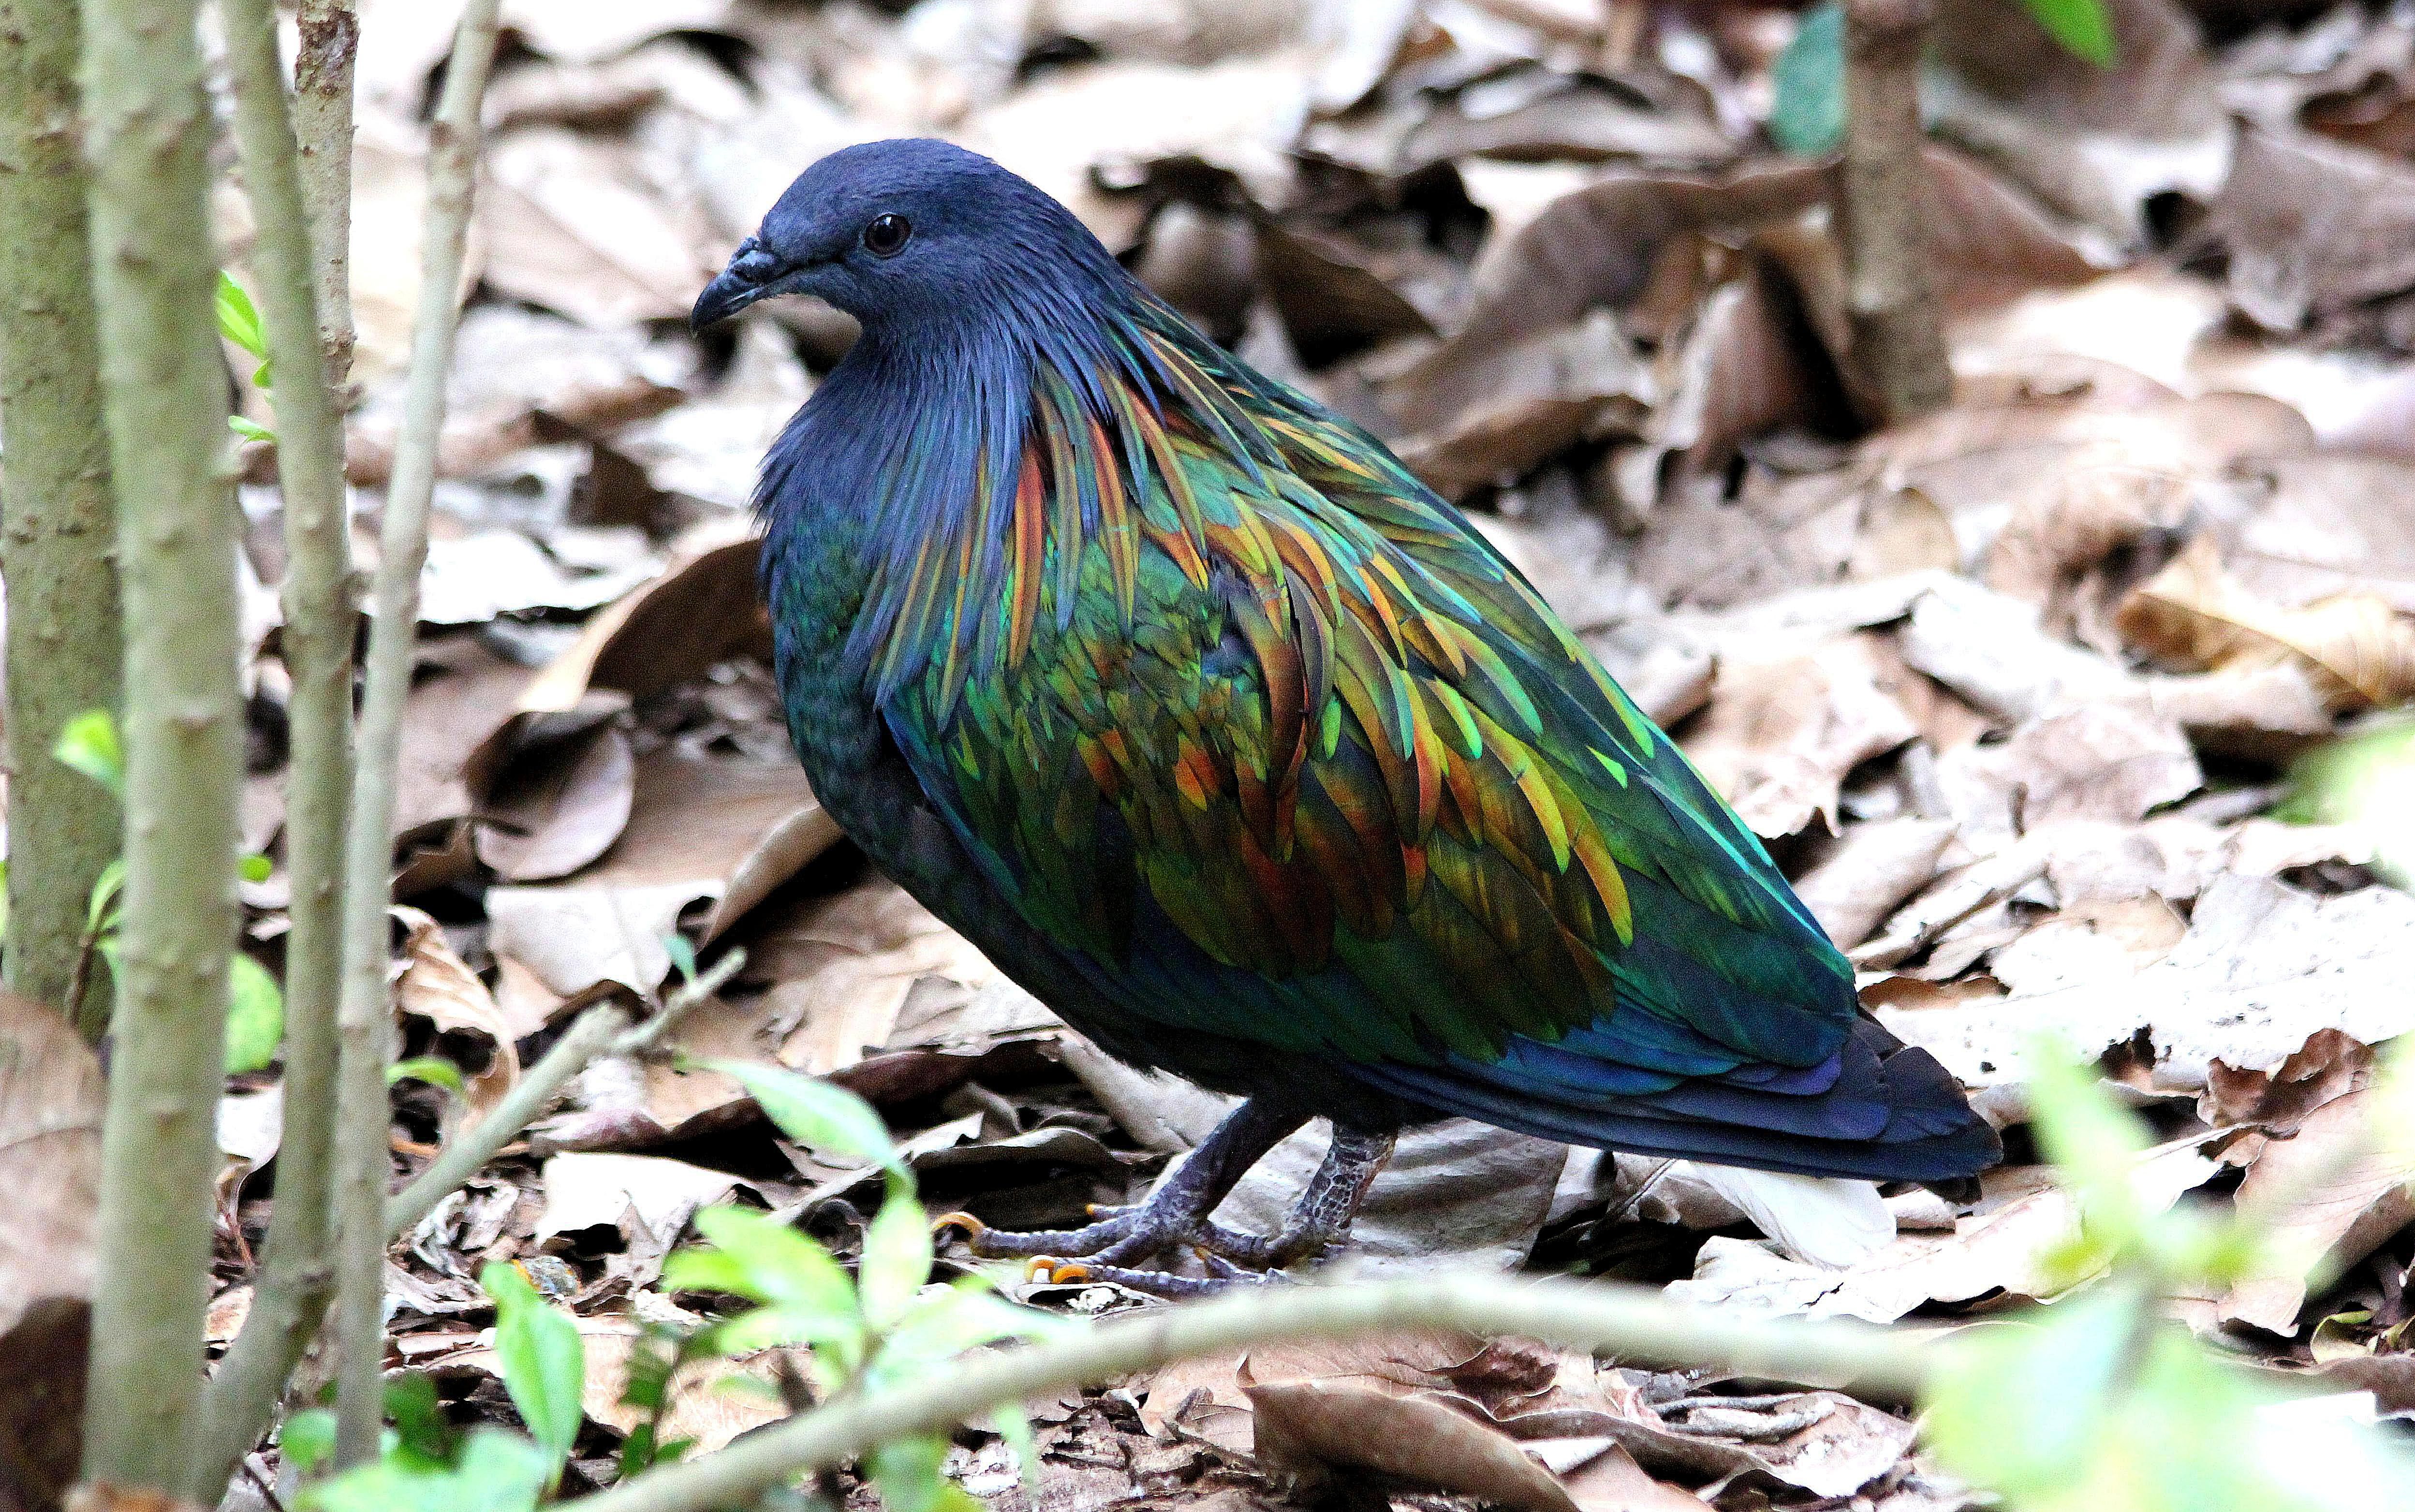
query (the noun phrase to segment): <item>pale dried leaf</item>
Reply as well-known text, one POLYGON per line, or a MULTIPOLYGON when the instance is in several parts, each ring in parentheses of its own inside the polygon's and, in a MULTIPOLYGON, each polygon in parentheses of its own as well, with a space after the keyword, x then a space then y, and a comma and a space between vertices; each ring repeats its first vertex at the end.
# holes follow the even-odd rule
POLYGON ((1330 1482, 1337 1471, 1369 1473, 1531 1512, 1575 1512, 1575 1506, 1554 1477, 1501 1431, 1434 1401, 1334 1383, 1305 1383, 1251 1387, 1255 1453, 1265 1469, 1306 1490, 1330 1482))
POLYGON ((1688 756, 1755 832, 1770 838, 1795 833, 1817 822, 1832 827, 1844 774, 1861 762, 1900 745, 1921 733, 1898 690, 1912 676, 1880 638, 1865 633, 1837 638, 1811 651, 1749 662, 1722 660, 1709 713, 1684 741, 1688 756))
POLYGON ((2132 591, 2122 604, 2116 621, 2127 639, 2162 660, 2192 669, 2215 670, 2289 661, 2303 666, 2335 710, 2350 711, 2415 698, 2415 621, 2399 616, 2386 600, 2364 594, 2336 595, 2289 609, 2260 600, 2226 571, 2214 542, 2202 535, 2154 576, 2132 591))
POLYGON ((105 1094, 101 1070, 91 1050, 55 1010, 0 990, 0 1190, 11 1194, 0 1224, 0 1335, 11 1328, 30 1305, 46 1297, 88 1297, 93 1277, 96 1204, 99 1178, 100 1124, 105 1094))
POLYGON ((2367 1088, 2339 1097, 2307 1114, 2292 1138, 2269 1140, 2240 1188, 2237 1203, 2266 1240, 2260 1263, 2221 1301, 2220 1317, 2284 1335, 2293 1335, 2310 1284, 2356 1264, 2415 1218, 2415 1152, 2391 1149, 2375 1137, 2380 1095, 2367 1088))

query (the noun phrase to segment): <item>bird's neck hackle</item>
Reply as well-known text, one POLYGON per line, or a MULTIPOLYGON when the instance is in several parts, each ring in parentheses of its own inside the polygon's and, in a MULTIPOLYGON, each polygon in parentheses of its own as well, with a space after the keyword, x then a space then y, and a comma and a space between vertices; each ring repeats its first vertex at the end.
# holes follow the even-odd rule
MULTIPOLYGON (((1237 457, 1252 477, 1271 446, 1233 390, 1254 381, 1118 270, 1112 278, 1024 277, 982 307, 918 327, 870 328, 792 427, 787 464, 812 467, 816 494, 840 494, 860 518, 869 579, 844 655, 882 706, 936 666, 935 697, 952 707, 969 677, 1019 662, 1037 632, 1069 623, 1090 545, 1102 546, 1118 612, 1130 622, 1143 541, 1156 541, 1205 587, 1208 546, 1182 472, 1180 449, 1206 443, 1237 457)), ((799 524, 777 517, 800 490, 782 486, 783 457, 775 452, 762 489, 773 533, 799 524)))

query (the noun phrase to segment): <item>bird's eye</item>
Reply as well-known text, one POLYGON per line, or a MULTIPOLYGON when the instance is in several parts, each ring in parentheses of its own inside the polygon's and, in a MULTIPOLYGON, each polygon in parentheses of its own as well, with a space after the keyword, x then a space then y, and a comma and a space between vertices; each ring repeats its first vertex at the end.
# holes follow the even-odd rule
POLYGON ((901 216, 892 213, 879 215, 867 224, 862 233, 862 242, 867 249, 883 258, 893 257, 905 247, 911 234, 911 229, 907 219, 901 216))

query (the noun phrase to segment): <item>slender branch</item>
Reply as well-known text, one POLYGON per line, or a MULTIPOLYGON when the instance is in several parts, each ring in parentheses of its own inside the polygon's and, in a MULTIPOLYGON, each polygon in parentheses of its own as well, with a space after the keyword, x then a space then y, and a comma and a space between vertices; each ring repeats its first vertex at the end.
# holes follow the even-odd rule
POLYGON ((411 1230, 440 1202, 529 1126, 559 1087, 599 1057, 648 1055, 656 1052, 685 1013, 718 991, 743 964, 745 951, 733 948, 677 993, 655 1015, 632 1028, 626 1011, 605 1004, 587 1010, 477 1126, 459 1132, 388 1207, 389 1236, 398 1238, 411 1230))
POLYGON ((1491 1276, 1427 1277, 1358 1286, 1253 1290, 1113 1320, 1072 1338, 955 1362, 908 1385, 831 1404, 756 1431, 709 1457, 644 1473, 622 1485, 569 1504, 579 1512, 690 1512, 747 1504, 767 1489, 793 1476, 847 1463, 877 1445, 918 1433, 941 1432, 1003 1405, 1196 1356, 1227 1354, 1281 1340, 1356 1337, 1405 1329, 1459 1329, 1480 1335, 1519 1335, 1653 1366, 1715 1366, 1745 1375, 1820 1384, 1908 1400, 1953 1362, 1962 1347, 1931 1330, 1751 1318, 1682 1306, 1655 1291, 1610 1282, 1518 1281, 1491 1276))
POLYGON ((299 147, 302 185, 312 241, 319 256, 318 319, 329 387, 340 394, 349 378, 355 340, 349 278, 349 259, 353 92, 360 26, 353 0, 301 0, 298 16, 298 50, 294 64, 294 132, 299 147))
POLYGON ((277 1198, 252 1308, 203 1398, 204 1445, 191 1490, 198 1501, 215 1502, 233 1466, 262 1431, 287 1378, 319 1325, 331 1276, 327 1262, 336 1057, 336 1004, 341 978, 340 911, 350 776, 353 631, 341 421, 321 341, 319 273, 289 110, 272 0, 220 0, 234 95, 234 133, 258 230, 254 256, 269 352, 287 549, 282 657, 290 677, 291 774, 287 786, 286 862, 292 884, 286 972, 283 1127, 277 1162, 277 1198))
MULTIPOLYGON (((75 0, 0 0, 0 415, 8 443, 5 504, 0 506, 8 591, 5 726, 13 756, 9 779, 7 981, 13 990, 46 1002, 69 1005, 88 898, 97 876, 119 850, 119 807, 111 794, 50 756, 64 723, 88 710, 118 707, 122 651, 108 446, 98 373, 82 158, 77 147, 75 68, 80 30, 75 0)), ((95 1012, 78 1018, 88 1038, 97 1039, 107 1019, 107 995, 98 995, 95 1012)))
POLYGON ((1917 97, 1920 58, 1936 0, 1846 0, 1845 23, 1847 127, 1838 208, 1846 274, 1846 302, 1852 344, 1851 364, 1858 405, 1878 424, 1895 423, 1942 408, 1951 397, 1952 382, 1938 299, 1929 274, 1929 252, 1925 223, 1928 185, 1917 97))
POLYGON ((527 1069, 506 1096, 476 1126, 460 1131, 387 1206, 386 1235, 390 1238, 405 1235, 442 1200, 529 1125, 561 1085, 612 1046, 629 1028, 628 1013, 616 1006, 601 1005, 587 1010, 535 1065, 527 1069))
POLYGON ((338 1418, 336 1461, 339 1469, 375 1457, 382 1420, 382 1281, 390 1175, 386 1067, 391 1024, 386 978, 386 936, 397 767, 414 634, 419 577, 426 559, 428 514, 458 314, 457 298, 480 141, 480 106, 496 43, 498 0, 468 0, 458 22, 436 118, 431 122, 422 274, 401 429, 385 502, 348 843, 337 1145, 338 1418))
POLYGON ((204 98, 195 0, 82 0, 83 95, 98 327, 113 474, 118 484, 126 621, 126 887, 98 1232, 83 1461, 86 1479, 178 1492, 189 1475, 203 1362, 202 1328, 212 1242, 215 1107, 221 1085, 229 960, 236 935, 235 860, 243 731, 237 663, 236 508, 232 488, 225 368, 212 315, 218 270, 206 204, 212 120, 204 98))

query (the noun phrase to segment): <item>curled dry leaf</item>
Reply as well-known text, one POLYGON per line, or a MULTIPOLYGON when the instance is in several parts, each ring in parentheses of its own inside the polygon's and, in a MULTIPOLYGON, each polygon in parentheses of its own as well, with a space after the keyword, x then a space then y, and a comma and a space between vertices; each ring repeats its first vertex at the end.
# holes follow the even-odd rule
POLYGON ((2383 599, 2360 592, 2325 598, 2297 608, 2283 608, 2257 597, 2226 571, 2214 541, 2201 535, 2166 567, 2124 597, 2116 621, 2127 640, 2162 660, 2194 669, 2228 669, 2288 661, 2306 670, 2332 708, 2343 712, 2391 705, 2415 696, 2415 621, 2399 614, 2383 599))
POLYGON ((400 972, 395 986, 397 1010, 403 1015, 426 1019, 438 1034, 460 1034, 484 1042, 488 1052, 487 1065, 466 1079, 463 1098, 444 1101, 443 1124, 447 1135, 479 1121, 518 1082, 520 1070, 516 1040, 543 1027, 543 1023, 513 1023, 490 991, 446 941, 442 924, 417 908, 397 907, 393 912, 405 928, 400 972))
POLYGON ((674 1160, 610 1153, 562 1153, 547 1159, 541 1175, 545 1204, 532 1236, 540 1242, 558 1235, 597 1226, 619 1230, 630 1254, 649 1263, 659 1262, 699 1208, 726 1200, 739 1185, 737 1177, 674 1160))
POLYGON ((615 723, 600 723, 562 739, 514 753, 504 778, 490 790, 475 825, 477 857, 505 881, 518 883, 551 880, 575 874, 611 849, 630 821, 638 774, 627 733, 615 723))
MULTIPOLYGON (((802 1370, 802 1362, 788 1350, 762 1352, 742 1361, 700 1360, 675 1371, 668 1385, 667 1405, 659 1428, 659 1443, 692 1440, 691 1455, 714 1453, 741 1434, 786 1418, 790 1413, 777 1393, 785 1364, 790 1371, 802 1370)), ((581 1405, 586 1418, 625 1436, 648 1418, 644 1411, 622 1401, 637 1335, 628 1325, 606 1326, 606 1320, 581 1320, 586 1369, 581 1386, 581 1405)))
POLYGON ((2213 1126, 2254 1122, 2272 1133, 2291 1133, 2313 1111, 2368 1084, 2377 1059, 2372 1048, 2335 1029, 2325 1028, 2310 1036, 2303 1046, 2270 1070, 2241 1070, 2217 1059, 2209 1065, 2207 1091, 2199 1098, 2199 1115, 2213 1126))
POLYGON ((1540 461, 1577 442, 1622 431, 1633 433, 1654 397, 1651 376, 1608 311, 1597 310, 1577 322, 1497 350, 1480 367, 1481 394, 1439 422, 1436 428, 1402 443, 1402 457, 1420 478, 1448 498, 1461 498, 1481 485, 1514 481, 1540 461))
MULTIPOLYGON (((2273 604, 2292 608, 2344 592, 2379 596, 2401 613, 2415 614, 2415 511, 2396 506, 2415 493, 2415 464, 2389 457, 2319 454, 2257 459, 2242 468, 2270 494, 2224 543, 2224 563, 2250 593, 2273 604)), ((2395 432, 2404 436, 2415 428, 2402 424, 2395 432)))
POLYGON ((1247 1388, 1254 1418, 1254 1451, 1265 1468, 1312 1497, 1340 1472, 1368 1473, 1529 1512, 1577 1512, 1576 1505, 1555 1478, 1503 1432, 1438 1402, 1341 1383, 1316 1381, 1247 1388))
POLYGON ((2220 1303, 2220 1318, 2287 1335, 2294 1334, 2309 1285, 2356 1264, 2415 1218, 2415 1153, 2389 1148, 2376 1126, 2381 1099, 2370 1088, 2337 1097, 2305 1115, 2293 1137, 2268 1140, 2239 1190, 2237 1203, 2266 1242, 2259 1261, 2220 1303))

